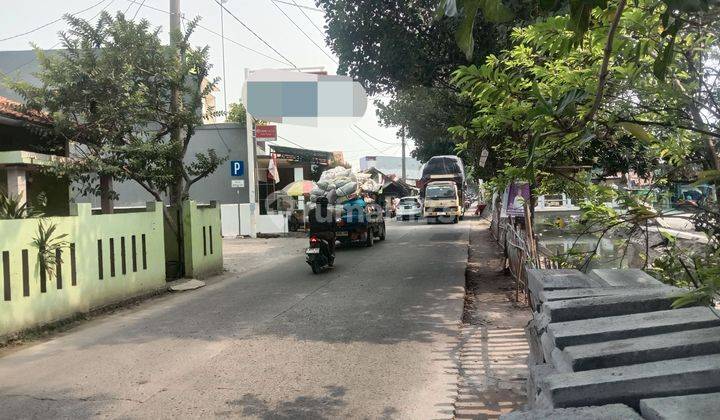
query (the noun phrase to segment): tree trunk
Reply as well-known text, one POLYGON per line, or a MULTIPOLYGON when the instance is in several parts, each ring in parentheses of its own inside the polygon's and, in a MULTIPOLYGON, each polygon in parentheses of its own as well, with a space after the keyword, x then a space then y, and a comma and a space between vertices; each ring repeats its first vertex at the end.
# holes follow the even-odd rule
POLYGON ((100 190, 101 206, 101 210, 103 214, 114 214, 114 202, 111 195, 113 187, 113 179, 111 175, 100 175, 100 190))
MULTIPOLYGON (((707 169, 718 171, 720 171, 720 157, 717 152, 715 140, 712 136, 704 134, 702 136, 707 156, 706 157, 706 161, 707 169)), ((690 106, 694 121, 697 126, 704 130, 708 130, 703 120, 699 109, 694 105, 690 106)), ((715 198, 717 203, 720 203, 720 180, 716 180, 714 183, 715 189, 715 198)))

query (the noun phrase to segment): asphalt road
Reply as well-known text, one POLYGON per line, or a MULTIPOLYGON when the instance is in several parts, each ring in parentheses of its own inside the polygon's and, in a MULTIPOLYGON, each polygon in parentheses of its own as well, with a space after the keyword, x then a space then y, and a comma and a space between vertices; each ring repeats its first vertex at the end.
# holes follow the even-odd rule
POLYGON ((47 341, 23 348, 0 358, 0 418, 83 418, 90 417, 133 418, 246 417, 273 419, 296 418, 450 418, 457 391, 456 349, 463 302, 464 273, 467 259, 468 224, 432 225, 389 222, 387 240, 369 248, 339 250, 334 270, 314 276, 298 250, 273 249, 279 257, 270 264, 234 275, 197 291, 150 300, 137 307, 95 319, 47 341))

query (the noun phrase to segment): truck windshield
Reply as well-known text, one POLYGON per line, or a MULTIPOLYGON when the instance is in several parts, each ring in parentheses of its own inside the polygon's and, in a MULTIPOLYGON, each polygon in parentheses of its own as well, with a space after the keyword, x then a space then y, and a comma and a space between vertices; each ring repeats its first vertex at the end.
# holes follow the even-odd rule
POLYGON ((455 189, 451 186, 428 186, 426 193, 427 198, 434 199, 455 198, 456 194, 455 193, 455 189))

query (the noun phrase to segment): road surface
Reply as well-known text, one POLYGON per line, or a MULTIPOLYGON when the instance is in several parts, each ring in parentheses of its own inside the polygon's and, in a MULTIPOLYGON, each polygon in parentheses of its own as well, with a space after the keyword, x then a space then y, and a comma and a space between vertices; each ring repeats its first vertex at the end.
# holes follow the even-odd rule
POLYGON ((456 346, 462 309, 469 225, 430 225, 392 222, 388 224, 388 239, 372 247, 339 251, 334 270, 314 276, 297 248, 298 241, 288 241, 289 250, 273 249, 279 256, 273 263, 232 275, 197 291, 150 300, 137 307, 95 319, 54 338, 0 357, 0 418, 84 418, 88 417, 137 418, 239 417, 270 418, 430 418, 451 417, 457 386, 456 346))

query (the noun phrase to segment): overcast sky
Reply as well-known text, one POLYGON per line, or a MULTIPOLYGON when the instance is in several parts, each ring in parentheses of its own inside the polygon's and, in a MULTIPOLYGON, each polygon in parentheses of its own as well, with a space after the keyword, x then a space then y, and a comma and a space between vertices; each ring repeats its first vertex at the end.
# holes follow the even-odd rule
MULTIPOLYGON (((316 10, 313 0, 294 0, 298 5, 308 7, 301 10, 292 4, 293 0, 226 0, 225 7, 280 53, 298 67, 324 67, 329 74, 336 74, 337 60, 324 42, 324 38, 318 29, 324 27, 324 14, 316 10), (303 34, 279 9, 285 12, 308 37, 303 34)), ((108 12, 127 11, 127 16, 150 21, 152 25, 167 28, 169 20, 169 0, 146 0, 141 8, 142 0, 36 0, 13 2, 0 17, 0 39, 19 35, 56 20, 66 13, 74 13, 91 8, 77 15, 88 20, 105 8, 108 12)), ((351 128, 316 128, 279 125, 278 134, 304 147, 331 151, 342 150, 348 162, 357 167, 360 156, 375 155, 401 156, 401 149, 396 127, 385 128, 379 125, 371 102, 365 115, 357 124, 369 134, 389 144, 381 143, 351 128)), ((284 68, 291 67, 242 47, 241 44, 281 61, 281 57, 226 12, 224 18, 226 80, 221 81, 216 95, 218 110, 224 107, 223 92, 226 88, 228 104, 240 101, 245 68, 284 68)), ((213 0, 180 0, 181 11, 186 19, 202 18, 200 24, 208 29, 198 28, 192 39, 194 45, 209 45, 213 76, 222 77, 222 61, 221 38, 209 31, 221 32, 220 6, 213 0)), ((22 50, 31 48, 31 42, 42 48, 54 47, 58 41, 57 33, 65 28, 65 21, 59 21, 28 34, 0 42, 0 50, 22 50)), ((281 139, 278 144, 297 147, 281 139)), ((167 41, 167 33, 163 32, 163 38, 167 41)), ((410 142, 408 152, 413 148, 410 142)))

